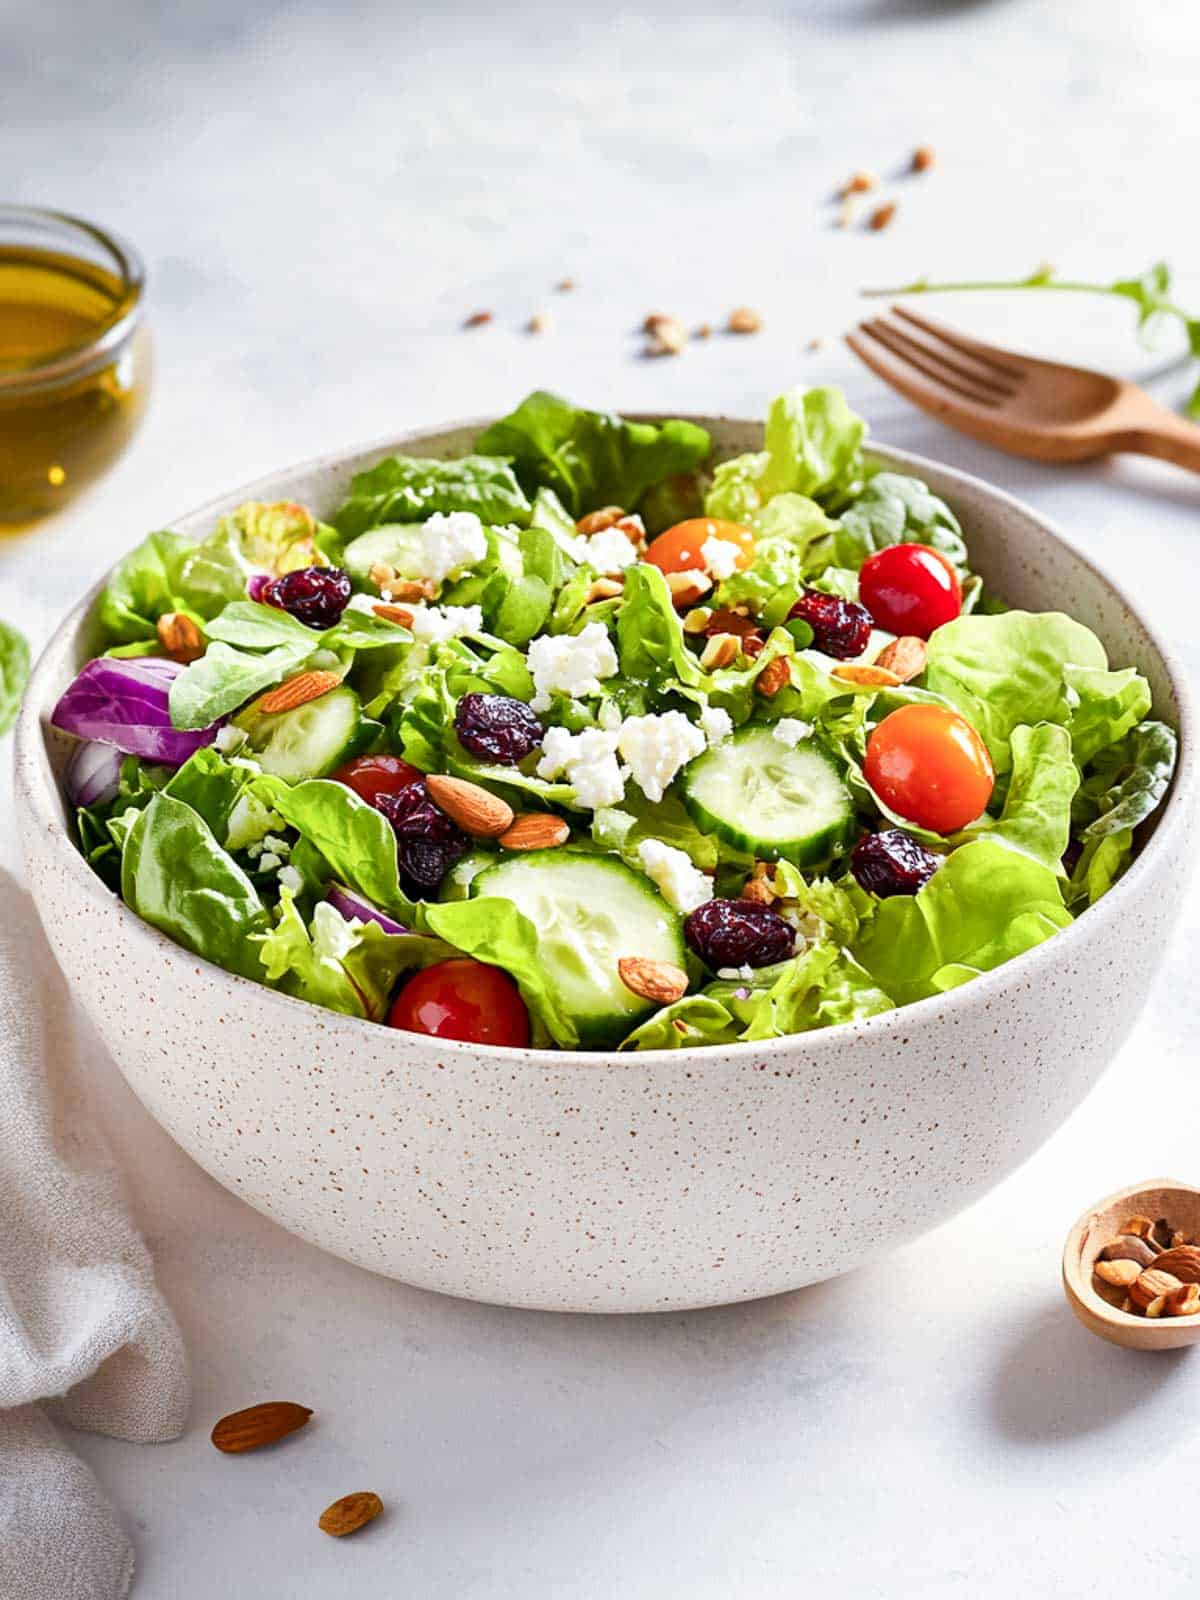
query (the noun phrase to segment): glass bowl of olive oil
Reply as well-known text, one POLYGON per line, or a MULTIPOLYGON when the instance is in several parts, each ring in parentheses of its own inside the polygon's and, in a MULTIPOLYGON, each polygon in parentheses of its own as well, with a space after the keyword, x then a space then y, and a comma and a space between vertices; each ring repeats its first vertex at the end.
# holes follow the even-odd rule
POLYGON ((143 319, 145 278, 136 251, 112 233, 64 213, 0 204, 0 534, 56 512, 106 472, 126 449, 141 419, 149 389, 152 362, 149 335, 143 319))

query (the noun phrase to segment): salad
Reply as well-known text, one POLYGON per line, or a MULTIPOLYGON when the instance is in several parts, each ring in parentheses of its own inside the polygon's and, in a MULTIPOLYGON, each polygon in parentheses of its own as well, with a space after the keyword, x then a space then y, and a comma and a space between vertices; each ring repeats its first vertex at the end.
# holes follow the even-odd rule
POLYGON ((835 388, 787 391, 769 406, 762 450, 712 464, 710 436, 692 422, 633 423, 538 392, 485 431, 463 459, 388 458, 358 475, 328 524, 298 503, 245 503, 200 542, 156 531, 116 566, 96 606, 99 653, 61 696, 52 721, 79 740, 64 777, 85 858, 136 914, 200 957, 294 997, 398 1029, 487 1044, 634 1050, 762 1040, 868 1017, 953 988, 1054 936, 1113 886, 1172 777, 1177 745, 1134 666, 1110 666, 1099 638, 1065 613, 1011 610, 984 588, 953 510, 918 480, 876 467, 863 452, 865 427, 835 388))

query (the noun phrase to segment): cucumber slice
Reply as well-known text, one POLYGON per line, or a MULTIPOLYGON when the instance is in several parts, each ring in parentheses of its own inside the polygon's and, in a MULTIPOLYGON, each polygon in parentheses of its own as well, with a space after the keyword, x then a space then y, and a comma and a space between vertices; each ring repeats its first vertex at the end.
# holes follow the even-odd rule
POLYGON ((538 953, 547 979, 578 1026, 584 1046, 602 1047, 618 1043, 655 1006, 626 988, 618 973, 618 960, 632 955, 684 966, 685 954, 681 920, 647 879, 614 857, 551 848, 511 858, 479 874, 471 883, 471 897, 501 897, 511 900, 539 931, 538 953))
POLYGON ((495 851, 474 850, 459 860, 444 877, 438 899, 443 902, 455 902, 469 899, 472 881, 484 871, 497 865, 498 856, 495 851))
MULTIPOLYGON (((259 710, 260 700, 253 702, 232 720, 247 734, 247 747, 265 771, 292 782, 326 775, 362 748, 363 722, 358 696, 344 685, 291 710, 269 714, 259 710)), ((378 724, 367 724, 368 739, 378 724)))
POLYGON ((764 860, 785 859, 800 867, 818 866, 843 852, 854 836, 853 800, 832 757, 812 739, 791 748, 775 739, 769 727, 748 725, 689 764, 680 778, 684 804, 699 827, 764 860))
POLYGON ((344 550, 341 565, 359 583, 369 583, 370 568, 379 562, 392 567, 400 577, 415 580, 423 577, 423 556, 421 540, 421 524, 384 524, 368 531, 350 542, 344 550))

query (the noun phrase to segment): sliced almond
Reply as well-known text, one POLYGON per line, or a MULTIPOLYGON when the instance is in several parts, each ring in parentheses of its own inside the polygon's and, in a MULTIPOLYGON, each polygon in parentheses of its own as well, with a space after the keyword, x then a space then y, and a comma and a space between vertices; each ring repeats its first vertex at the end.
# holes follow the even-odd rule
POLYGON ((333 1537, 343 1537, 353 1533, 381 1514, 384 1505, 378 1495, 372 1492, 361 1491, 346 1495, 331 1504, 320 1516, 318 1525, 321 1530, 333 1537))
POLYGON ((681 608, 689 606, 709 592, 713 586, 711 578, 705 573, 695 570, 689 570, 666 574, 666 581, 676 607, 681 608))
POLYGON ((204 654, 205 642, 199 627, 192 618, 181 612, 166 612, 157 619, 156 630, 159 641, 170 658, 183 663, 194 661, 204 654))
POLYGON ((639 957, 625 957, 618 960, 618 972, 623 983, 632 993, 660 1005, 672 1004, 686 993, 689 981, 686 972, 673 964, 639 957))
POLYGON ((274 1443, 302 1427, 312 1415, 312 1409, 290 1402, 265 1402, 222 1417, 213 1428, 210 1438, 215 1447, 225 1453, 241 1453, 274 1443))
POLYGON ((1144 1310, 1154 1299, 1165 1296, 1180 1287, 1180 1280, 1172 1274, 1159 1271, 1157 1267, 1143 1269, 1139 1276, 1129 1287, 1129 1297, 1138 1308, 1144 1310))
POLYGON ((755 691, 771 699, 791 682, 790 666, 786 657, 776 657, 767 664, 755 680, 755 691))
POLYGON ((1095 1276, 1109 1285, 1127 1290, 1136 1280, 1144 1269, 1137 1261, 1125 1259, 1112 1261, 1098 1261, 1094 1268, 1095 1276))
POLYGON ((414 621, 412 611, 402 606, 388 603, 379 603, 372 606, 373 614, 385 621, 389 621, 410 629, 414 621))
POLYGON ((710 636, 700 657, 700 666, 709 672, 729 666, 735 661, 741 650, 741 644, 737 635, 729 633, 721 633, 710 636))
POLYGON ((615 578, 602 577, 595 580, 585 596, 585 603, 590 604, 619 597, 623 592, 623 582, 615 578))
POLYGON ((569 828, 565 821, 549 813, 526 813, 516 817, 511 826, 499 836, 499 843, 505 849, 519 851, 531 851, 560 846, 569 838, 569 828))
POLYGON ((897 686, 901 681, 895 673, 882 665, 846 662, 840 664, 833 669, 831 675, 838 680, 849 684, 856 688, 872 689, 897 686))
POLYGON ((919 676, 925 669, 927 658, 927 642, 916 636, 901 636, 891 642, 879 653, 874 665, 892 672, 900 683, 908 682, 919 676))
POLYGON ((258 709, 264 713, 273 714, 291 710, 320 697, 339 685, 341 680, 339 674, 330 671, 314 670, 296 675, 264 695, 259 702, 258 709))
POLYGON ((601 532, 622 520, 627 514, 620 506, 607 506, 588 514, 578 520, 576 524, 577 532, 586 537, 601 532))
POLYGON ((428 793, 438 807, 467 834, 477 837, 499 837, 512 827, 515 814, 509 804, 478 784, 447 775, 429 774, 425 780, 428 793))

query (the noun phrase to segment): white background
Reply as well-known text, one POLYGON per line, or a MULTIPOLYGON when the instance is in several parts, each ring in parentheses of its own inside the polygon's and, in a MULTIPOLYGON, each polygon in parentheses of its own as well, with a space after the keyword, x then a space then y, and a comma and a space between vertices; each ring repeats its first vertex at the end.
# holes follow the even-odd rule
MULTIPOLYGON (((160 379, 145 432, 113 477, 66 517, 0 547, 0 611, 41 638, 56 614, 137 537, 218 491, 275 466, 406 426, 506 408, 537 384, 610 406, 761 413, 770 394, 792 381, 841 381, 881 438, 964 466, 1024 495, 1129 584, 1162 630, 1195 665, 1200 479, 1134 460, 1065 471, 1010 460, 948 433, 881 388, 839 345, 861 285, 937 275, 1020 274, 1047 257, 1072 275, 1128 276, 1165 257, 1200 310, 1195 101, 1200 72, 1200 14, 1194 2, 853 0, 785 6, 442 6, 10 0, 0 8, 0 173, 9 198, 70 208, 125 230, 144 250, 152 280, 160 379), (924 140, 938 149, 936 173, 887 183, 901 210, 887 233, 834 230, 831 189, 859 165, 894 176, 924 140), (674 361, 639 361, 635 326, 650 309, 716 323, 743 302, 766 318, 758 338, 716 337, 674 361), (555 327, 540 339, 521 331, 531 312, 549 310, 555 327), (490 329, 459 331, 466 312, 494 310, 490 329)), ((768 1302, 694 1315, 601 1320, 504 1311, 443 1299, 363 1274, 294 1241, 210 1182, 149 1121, 102 1057, 96 1072, 130 1184, 195 1360, 193 1426, 181 1442, 158 1448, 78 1441, 136 1533, 139 1598, 412 1596, 427 1600, 693 1597, 1182 1594, 1192 1586, 1200 1448, 1200 1356, 1128 1356, 1076 1327, 1057 1286, 1065 1230, 1093 1197, 1155 1173, 1197 1177, 1195 1049, 1198 902, 1195 893, 1144 1019, 1099 1089, 1038 1157, 969 1214, 868 1272, 768 1302), (302 1401, 318 1412, 304 1435, 260 1457, 221 1458, 206 1439, 216 1416, 268 1395, 302 1401), (363 1486, 382 1494, 389 1514, 355 1541, 337 1544, 316 1532, 315 1516, 332 1497, 363 1486)), ((1102 301, 1020 297, 948 301, 936 309, 1008 340, 1143 376, 1162 364, 1133 344, 1130 308, 1102 301)))

